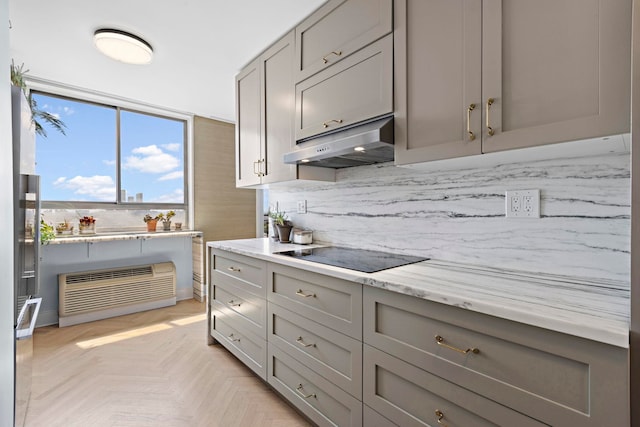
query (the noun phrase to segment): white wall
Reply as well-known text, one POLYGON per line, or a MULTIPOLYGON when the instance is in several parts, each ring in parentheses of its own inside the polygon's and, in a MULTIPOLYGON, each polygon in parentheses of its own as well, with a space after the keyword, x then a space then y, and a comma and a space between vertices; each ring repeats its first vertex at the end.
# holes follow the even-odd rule
POLYGON ((532 272, 620 281, 628 286, 630 266, 630 184, 629 153, 505 164, 494 167, 429 172, 397 167, 392 164, 374 165, 338 170, 336 183, 277 185, 270 187, 270 204, 278 202, 281 210, 285 210, 296 225, 314 230, 314 239, 338 245, 419 255, 450 261, 532 272), (505 190, 541 189, 541 217, 537 219, 505 218, 505 190), (296 200, 307 200, 308 214, 296 214, 296 200))
POLYGON ((192 278, 193 274, 192 255, 192 238, 187 236, 107 241, 106 242, 50 244, 42 247, 41 253, 40 276, 40 291, 38 295, 43 298, 36 327, 58 323, 58 305, 59 301, 58 286, 58 274, 73 272, 149 264, 172 261, 176 267, 176 294, 178 300, 193 298, 192 278))
MULTIPOLYGON (((13 231, 12 156, 11 111, 9 35, 8 23, 9 19, 9 11, 8 0, 0 0, 0 76, 0 183, 0 231, 3 236, 11 236, 13 231)), ((13 298, 13 239, 3 238, 0 242, 0 269, 2 276, 0 283, 0 426, 13 426, 14 396, 14 332, 13 321, 14 315, 13 298)))

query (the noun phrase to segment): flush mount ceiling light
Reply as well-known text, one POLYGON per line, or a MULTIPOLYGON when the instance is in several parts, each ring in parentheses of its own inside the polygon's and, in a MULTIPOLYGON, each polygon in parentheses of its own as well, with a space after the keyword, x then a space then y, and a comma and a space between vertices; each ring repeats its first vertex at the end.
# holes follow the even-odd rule
POLYGON ((99 51, 111 58, 124 63, 141 65, 150 63, 153 55, 153 50, 150 44, 141 38, 132 34, 120 30, 112 29, 100 29, 95 31, 94 36, 94 44, 99 51))

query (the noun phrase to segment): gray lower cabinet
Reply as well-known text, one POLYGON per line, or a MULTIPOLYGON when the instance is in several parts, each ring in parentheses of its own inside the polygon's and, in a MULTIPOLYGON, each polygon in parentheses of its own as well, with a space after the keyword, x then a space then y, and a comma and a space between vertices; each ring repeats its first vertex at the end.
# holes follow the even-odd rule
POLYGON ((362 393, 362 342, 347 336, 303 317, 278 305, 269 303, 269 332, 268 341, 327 379, 360 400, 362 393))
POLYGON ((275 303, 311 320, 360 341, 362 337, 362 285, 312 272, 277 264, 268 264, 268 283, 269 289, 267 298, 270 303, 275 303))
POLYGON ((543 426, 592 427, 629 425, 629 405, 628 350, 621 348, 418 298, 215 249, 212 253, 209 311, 209 336, 224 346, 310 419, 321 426, 543 426))
POLYGON ((365 344, 364 346, 363 375, 364 402, 378 411, 399 426, 414 427, 442 425, 483 427, 494 426, 543 426, 543 424, 439 377, 365 344))
POLYGON ((215 249, 211 252, 211 282, 209 290, 209 336, 224 346, 263 379, 267 377, 267 363, 266 318, 267 314, 266 289, 266 262, 237 254, 215 249))
POLYGON ((281 350, 276 346, 269 344, 268 349, 268 382, 287 399, 319 426, 328 426, 351 427, 362 426, 362 403, 358 400, 281 350))
POLYGON ((268 333, 267 337, 269 349, 268 382, 311 419, 322 426, 351 426, 362 425, 362 285, 311 272, 276 264, 268 264, 268 333))
MULTIPOLYGON (((403 408, 405 397, 422 388, 499 425, 526 425, 499 421, 483 411, 474 411, 468 402, 488 399, 546 424, 557 426, 578 426, 628 425, 628 352, 624 349, 603 344, 405 295, 366 286, 363 295, 363 311, 364 315, 363 338, 365 344, 363 401, 397 423, 403 416, 391 417, 393 405, 403 408), (454 395, 469 394, 470 401, 447 398, 442 389, 454 395), (386 404, 389 412, 381 412, 386 404), (384 352, 389 356, 378 354, 377 350, 384 352), (386 390, 385 385, 394 384, 386 390)), ((425 412, 423 421, 433 422, 432 413, 425 412)), ((460 424, 450 421, 454 425, 484 425, 480 423, 460 424)), ((412 414, 412 406, 402 410, 412 414)), ((442 405, 435 399, 433 405, 442 405)))

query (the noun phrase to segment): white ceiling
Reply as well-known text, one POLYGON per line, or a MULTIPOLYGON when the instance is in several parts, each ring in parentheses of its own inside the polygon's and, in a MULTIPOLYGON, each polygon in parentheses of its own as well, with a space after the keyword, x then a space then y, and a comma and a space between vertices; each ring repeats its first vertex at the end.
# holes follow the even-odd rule
POLYGON ((29 76, 79 88, 105 93, 151 105, 212 118, 234 121, 234 75, 252 58, 323 3, 326 0, 109 0, 105 1, 71 0, 9 0, 11 26, 10 35, 11 55, 16 65, 25 64, 29 76), (127 31, 142 37, 152 45, 155 52, 153 62, 148 65, 128 65, 106 58, 93 47, 92 35, 96 29, 106 27, 127 31))

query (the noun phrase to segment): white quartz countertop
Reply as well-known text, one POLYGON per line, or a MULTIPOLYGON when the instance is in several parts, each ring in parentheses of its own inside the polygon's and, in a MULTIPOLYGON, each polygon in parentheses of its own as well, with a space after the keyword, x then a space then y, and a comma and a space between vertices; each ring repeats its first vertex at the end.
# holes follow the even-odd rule
POLYGON ((209 247, 216 248, 368 285, 539 327, 617 346, 625 348, 629 347, 630 291, 629 283, 613 281, 591 281, 586 279, 521 272, 432 260, 372 273, 366 273, 320 264, 273 253, 301 248, 319 247, 324 245, 306 245, 282 244, 267 238, 206 242, 209 247))
POLYGON ((78 243, 118 241, 142 239, 161 238, 190 237, 194 237, 203 236, 201 231, 183 230, 181 231, 167 231, 145 232, 113 232, 90 234, 64 236, 58 236, 49 242, 50 245, 61 244, 71 244, 78 243))

